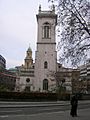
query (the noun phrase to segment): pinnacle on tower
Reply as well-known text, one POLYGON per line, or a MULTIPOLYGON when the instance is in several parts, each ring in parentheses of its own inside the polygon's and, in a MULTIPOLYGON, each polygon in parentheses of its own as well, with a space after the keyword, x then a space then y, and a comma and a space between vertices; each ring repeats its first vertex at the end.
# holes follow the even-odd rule
POLYGON ((39 5, 39 12, 41 12, 41 5, 39 5))

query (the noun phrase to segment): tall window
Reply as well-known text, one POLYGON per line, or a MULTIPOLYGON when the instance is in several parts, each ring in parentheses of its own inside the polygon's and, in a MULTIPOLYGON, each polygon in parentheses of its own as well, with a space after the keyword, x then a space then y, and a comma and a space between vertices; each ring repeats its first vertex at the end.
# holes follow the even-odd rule
POLYGON ((48 68, 48 64, 46 60, 44 63, 44 68, 47 69, 48 68))
POLYGON ((50 38, 50 24, 46 22, 46 23, 43 24, 43 38, 50 38))
POLYGON ((43 90, 48 90, 48 81, 49 80, 45 79, 43 81, 43 90))

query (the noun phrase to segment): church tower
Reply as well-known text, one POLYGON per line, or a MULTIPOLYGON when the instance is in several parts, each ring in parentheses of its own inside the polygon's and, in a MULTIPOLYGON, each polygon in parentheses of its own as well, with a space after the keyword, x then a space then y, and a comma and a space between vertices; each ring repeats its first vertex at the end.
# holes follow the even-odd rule
POLYGON ((51 11, 43 11, 41 10, 41 6, 39 6, 39 12, 36 16, 37 20, 37 49, 35 59, 35 89, 38 91, 43 92, 47 92, 51 90, 51 86, 55 85, 55 79, 52 80, 50 77, 49 73, 54 72, 54 73, 56 72, 57 56, 56 48, 55 33, 55 29, 57 22, 57 15, 55 13, 55 9, 54 5, 51 11))
POLYGON ((32 55, 32 51, 30 47, 30 45, 26 53, 25 63, 25 67, 26 69, 30 68, 33 63, 32 55))

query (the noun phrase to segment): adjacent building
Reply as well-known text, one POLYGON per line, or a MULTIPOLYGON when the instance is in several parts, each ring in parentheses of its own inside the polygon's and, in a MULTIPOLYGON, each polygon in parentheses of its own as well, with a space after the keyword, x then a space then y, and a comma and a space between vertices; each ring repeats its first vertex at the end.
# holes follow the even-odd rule
POLYGON ((82 82, 83 86, 82 92, 86 93, 90 93, 90 59, 89 59, 85 62, 87 63, 79 67, 80 71, 80 81, 82 82))
POLYGON ((1 55, 0 56, 0 70, 7 68, 6 67, 6 62, 5 58, 1 55))
POLYGON ((0 91, 4 90, 5 91, 14 91, 15 89, 17 76, 16 78, 16 72, 15 74, 7 70, 6 69, 6 61, 4 57, 0 55, 0 91))
POLYGON ((11 72, 7 71, 9 70, 5 70, 2 72, 0 72, 0 90, 9 91, 15 91, 16 81, 17 78, 16 75, 11 72))
POLYGON ((66 68, 64 67, 60 64, 58 64, 58 68, 56 69, 58 69, 56 73, 56 79, 58 83, 58 85, 63 87, 64 88, 64 92, 65 91, 68 93, 78 93, 80 88, 79 89, 79 84, 80 70, 78 69, 66 68))

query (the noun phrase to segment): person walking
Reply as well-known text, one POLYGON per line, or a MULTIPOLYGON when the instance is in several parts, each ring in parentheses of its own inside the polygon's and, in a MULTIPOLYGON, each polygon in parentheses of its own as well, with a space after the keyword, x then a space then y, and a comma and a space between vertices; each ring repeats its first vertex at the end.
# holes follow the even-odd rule
POLYGON ((71 109, 70 114, 72 117, 76 117, 77 115, 77 110, 78 104, 78 100, 76 95, 73 95, 71 98, 71 109))

